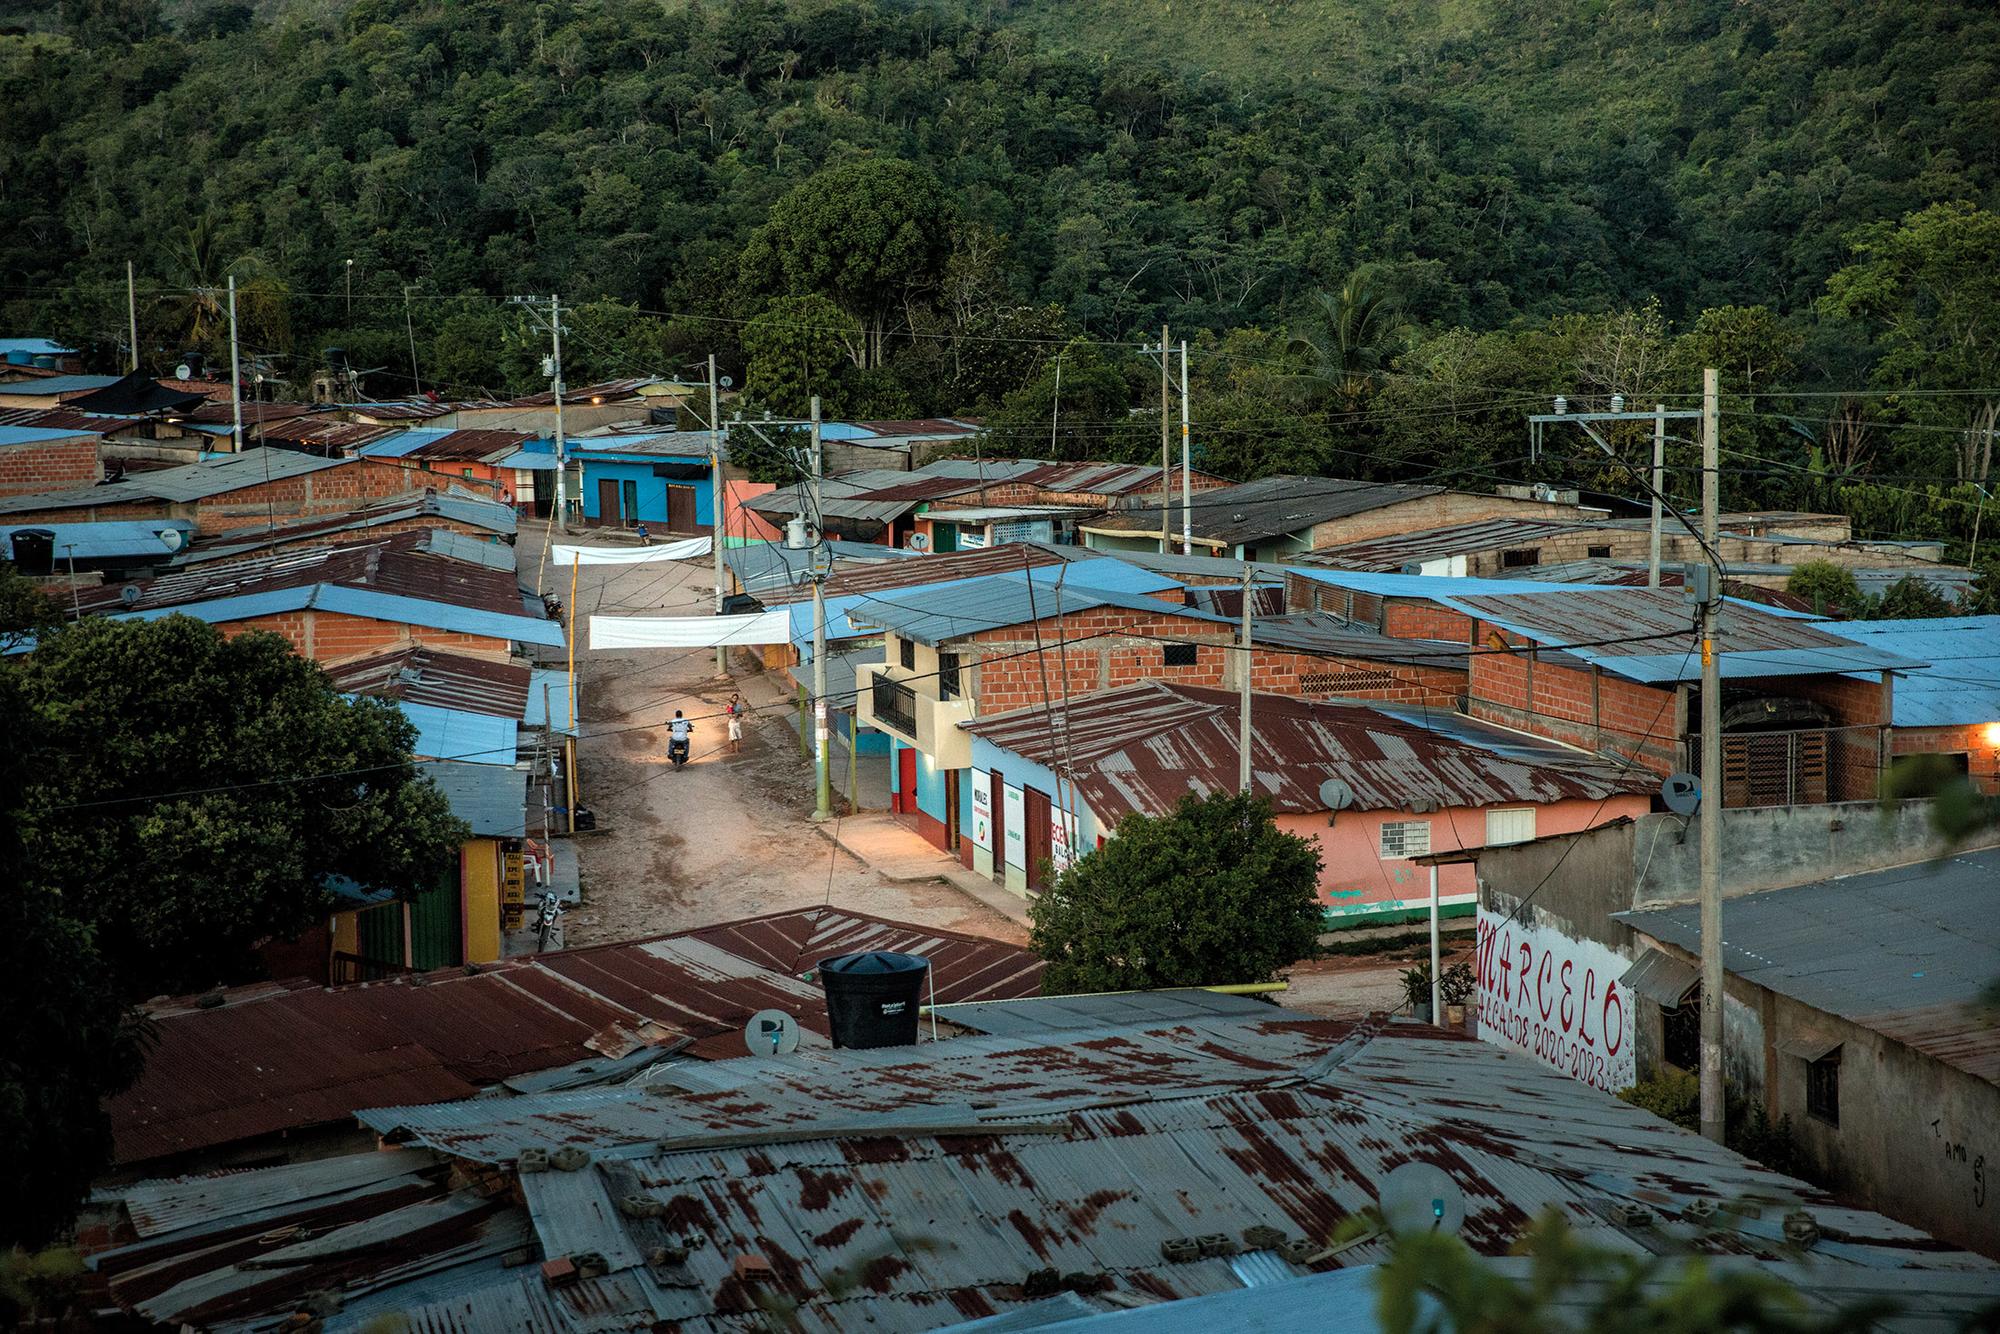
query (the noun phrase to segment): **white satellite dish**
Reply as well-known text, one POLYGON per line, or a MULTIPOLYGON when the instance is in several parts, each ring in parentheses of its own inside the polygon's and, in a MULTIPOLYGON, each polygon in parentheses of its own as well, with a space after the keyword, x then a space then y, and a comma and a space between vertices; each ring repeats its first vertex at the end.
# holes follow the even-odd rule
POLYGON ((1319 786, 1318 795, 1325 809, 1335 811, 1348 809, 1355 802, 1355 795, 1351 787, 1339 778, 1328 778, 1319 786))
POLYGON ((907 545, 910 550, 921 552, 927 551, 930 547, 932 541, 928 535, 920 532, 910 533, 907 539, 907 545))
POLYGON ((767 1009, 758 1012, 750 1019, 744 1030, 745 1043, 750 1053, 757 1056, 778 1056, 791 1054, 797 1050, 800 1040, 800 1030, 797 1021, 784 1010, 767 1009))
POLYGON ((1378 1191, 1378 1203, 1385 1228, 1393 1236, 1435 1231, 1456 1235, 1465 1221, 1466 1208, 1463 1193, 1447 1173, 1433 1164, 1417 1161, 1405 1163, 1391 1171, 1383 1180, 1378 1191))
POLYGON ((180 363, 175 370, 176 379, 183 381, 189 381, 192 377, 192 370, 190 365, 186 363, 180 363))
POLYGON ((163 545, 168 552, 177 552, 186 544, 187 536, 186 531, 175 528, 168 528, 160 531, 158 535, 163 545))
POLYGON ((721 376, 718 381, 719 386, 724 389, 732 388, 734 383, 733 378, 729 376, 721 376))
POLYGON ((1701 784, 1697 776, 1684 772, 1677 772, 1670 775, 1663 783, 1661 791, 1662 799, 1671 812, 1689 817, 1698 811, 1701 801, 1701 784))

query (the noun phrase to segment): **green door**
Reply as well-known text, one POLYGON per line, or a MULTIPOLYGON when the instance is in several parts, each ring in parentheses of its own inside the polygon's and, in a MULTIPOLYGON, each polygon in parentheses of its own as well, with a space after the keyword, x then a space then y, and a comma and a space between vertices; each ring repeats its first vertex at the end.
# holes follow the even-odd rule
POLYGON ((954 523, 934 522, 932 527, 933 537, 933 548, 935 553, 949 553, 958 551, 958 526, 954 523))
POLYGON ((411 936, 412 964, 419 972, 463 963, 461 938, 462 926, 461 904, 457 876, 453 873, 447 882, 421 892, 411 906, 411 936))
POLYGON ((403 906, 400 901, 393 900, 357 912, 357 947, 361 960, 361 980, 372 980, 394 974, 402 970, 404 941, 403 926, 403 906))

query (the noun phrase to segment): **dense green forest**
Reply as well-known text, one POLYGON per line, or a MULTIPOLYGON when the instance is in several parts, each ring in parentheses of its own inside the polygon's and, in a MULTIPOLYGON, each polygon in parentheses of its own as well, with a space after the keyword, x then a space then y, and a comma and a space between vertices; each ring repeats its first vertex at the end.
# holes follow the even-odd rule
MULTIPOLYGON (((834 415, 982 414, 1014 453, 1141 457, 1156 446, 1157 365, 1138 346, 1165 324, 1190 342, 1197 445, 1207 466, 1236 477, 1286 471, 1483 481, 1538 475, 1631 490, 1579 434, 1529 467, 1522 418, 1553 397, 1687 405, 1706 363, 1726 376, 1730 504, 1840 506, 1869 534, 1948 537, 1965 550, 1981 517, 2000 378, 2000 19, 1990 7, 1900 0, 1607 0, 1549 7, 1520 0, 903 0, 577 0, 66 0, 0 10, 0 85, 13 129, 0 148, 0 275, 6 331, 64 333, 109 366, 122 355, 127 260, 137 265, 143 355, 158 368, 223 336, 217 287, 236 276, 246 343, 296 384, 336 345, 367 369, 372 393, 470 395, 538 388, 542 334, 504 295, 558 292, 571 304, 568 379, 681 370, 714 349, 754 404, 794 412, 816 391, 834 415)), ((1638 457, 1645 429, 1615 441, 1638 457)))

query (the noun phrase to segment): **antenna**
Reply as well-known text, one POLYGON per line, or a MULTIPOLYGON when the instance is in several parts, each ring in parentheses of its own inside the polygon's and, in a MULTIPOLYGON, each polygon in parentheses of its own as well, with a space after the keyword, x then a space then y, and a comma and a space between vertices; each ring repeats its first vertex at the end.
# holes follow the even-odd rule
POLYGON ((1695 775, 1684 772, 1675 772, 1662 783, 1661 798, 1671 812, 1683 816, 1692 816, 1699 809, 1701 801, 1701 782, 1695 775))
POLYGON ((1378 1191, 1378 1203, 1385 1228, 1393 1236, 1438 1232, 1456 1235, 1464 1225, 1466 1208, 1462 1191, 1447 1173, 1431 1163, 1413 1161, 1398 1166, 1383 1179, 1378 1191))
POLYGON ((1340 778, 1328 778, 1319 786, 1318 795, 1326 810, 1337 811, 1348 809, 1355 802, 1355 795, 1351 787, 1340 778))
POLYGON ((800 1029, 796 1020, 786 1012, 778 1009, 768 1009, 757 1012, 749 1021, 744 1030, 746 1046, 751 1054, 757 1056, 774 1056, 789 1055, 797 1050, 800 1040, 800 1029))

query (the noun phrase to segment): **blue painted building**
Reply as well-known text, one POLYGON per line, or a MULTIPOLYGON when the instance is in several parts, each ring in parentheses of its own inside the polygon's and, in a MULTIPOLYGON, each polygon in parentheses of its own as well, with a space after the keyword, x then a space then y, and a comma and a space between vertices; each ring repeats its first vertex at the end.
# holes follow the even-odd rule
POLYGON ((567 452, 582 474, 581 503, 586 524, 627 528, 643 521, 653 533, 695 534, 712 532, 715 525, 710 458, 710 432, 664 432, 581 438, 567 442, 567 452))

